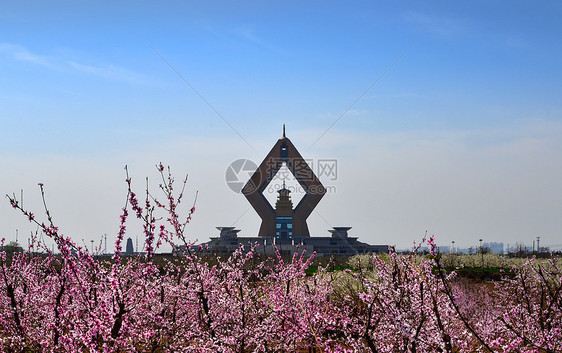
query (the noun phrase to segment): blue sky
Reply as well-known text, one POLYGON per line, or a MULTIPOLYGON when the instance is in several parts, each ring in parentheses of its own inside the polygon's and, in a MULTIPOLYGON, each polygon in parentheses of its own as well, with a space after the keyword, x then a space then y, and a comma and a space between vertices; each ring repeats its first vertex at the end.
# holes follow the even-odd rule
MULTIPOLYGON (((231 161, 242 157, 259 161, 279 137, 281 124, 287 123, 288 135, 306 157, 338 159, 337 193, 325 198, 309 221, 314 234, 323 235, 328 225, 350 225, 360 238, 375 244, 393 239, 397 245, 406 247, 427 229, 445 244, 471 245, 477 237, 506 242, 528 242, 540 234, 543 244, 560 245, 560 201, 562 109, 561 94, 562 31, 560 2, 479 1, 475 2, 357 1, 346 2, 278 2, 98 1, 23 1, 4 4, 0 16, 0 117, 3 133, 0 140, 1 192, 10 193, 24 189, 32 207, 36 182, 45 182, 66 234, 87 240, 115 234, 117 216, 124 193, 122 165, 127 164, 141 182, 159 160, 169 164, 180 173, 190 173, 190 191, 200 190, 199 209, 191 229, 194 238, 204 240, 215 233, 213 226, 232 224, 247 207, 245 199, 225 188, 224 172, 231 161), (312 143, 405 51, 404 56, 312 147, 312 143), (248 141, 248 145, 157 55, 156 50, 248 141)), ((0 233, 10 240, 16 229, 26 230, 25 220, 2 207, 0 233)), ((234 223, 247 235, 256 234, 259 221, 250 211, 234 223)))

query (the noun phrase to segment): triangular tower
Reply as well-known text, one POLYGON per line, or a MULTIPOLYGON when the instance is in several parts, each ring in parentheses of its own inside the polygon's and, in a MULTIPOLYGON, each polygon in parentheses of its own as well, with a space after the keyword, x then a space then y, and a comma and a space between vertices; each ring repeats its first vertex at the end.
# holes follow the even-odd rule
POLYGON ((285 125, 283 125, 283 136, 279 139, 243 188, 242 192, 263 221, 258 234, 265 237, 282 236, 310 237, 306 220, 327 191, 295 147, 285 134, 285 125), (263 192, 283 165, 285 163, 305 192, 304 196, 293 210, 289 195, 290 191, 284 188, 279 191, 279 198, 275 210, 264 196, 263 192), (279 229, 288 230, 282 234, 279 229))

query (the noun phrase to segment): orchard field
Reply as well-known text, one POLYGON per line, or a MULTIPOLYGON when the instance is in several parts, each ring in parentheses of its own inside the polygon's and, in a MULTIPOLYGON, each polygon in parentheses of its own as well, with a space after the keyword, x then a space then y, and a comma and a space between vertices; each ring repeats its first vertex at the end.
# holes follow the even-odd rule
POLYGON ((208 259, 189 249, 156 262, 155 252, 163 242, 188 246, 186 228, 195 208, 188 209, 182 217, 179 212, 183 189, 176 193, 172 176, 159 164, 162 180, 163 202, 147 191, 144 200, 139 201, 127 176, 128 189, 113 257, 99 259, 58 231, 46 207, 44 221, 22 207, 15 197, 8 197, 13 207, 38 226, 42 234, 57 242, 56 256, 36 238, 32 239, 30 252, 0 252, 0 350, 4 352, 358 352, 490 352, 562 352, 562 278, 560 264, 556 258, 538 261, 534 259, 510 260, 486 256, 486 267, 498 269, 493 281, 468 278, 460 273, 468 267, 477 267, 482 258, 449 257, 438 254, 432 237, 423 240, 431 249, 430 256, 406 255, 359 256, 350 259, 345 269, 334 270, 330 262, 311 271, 315 254, 296 255, 289 259, 279 256, 266 259, 259 256, 259 248, 248 245, 229 257, 208 259), (124 258, 121 253, 129 214, 142 220, 145 239, 145 254, 124 258))

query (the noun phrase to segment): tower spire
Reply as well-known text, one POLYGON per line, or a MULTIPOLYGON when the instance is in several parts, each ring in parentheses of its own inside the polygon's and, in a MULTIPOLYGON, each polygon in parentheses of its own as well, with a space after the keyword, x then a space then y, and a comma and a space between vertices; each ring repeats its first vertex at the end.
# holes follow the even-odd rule
POLYGON ((286 137, 285 130, 285 124, 283 124, 283 137, 285 138, 286 137))

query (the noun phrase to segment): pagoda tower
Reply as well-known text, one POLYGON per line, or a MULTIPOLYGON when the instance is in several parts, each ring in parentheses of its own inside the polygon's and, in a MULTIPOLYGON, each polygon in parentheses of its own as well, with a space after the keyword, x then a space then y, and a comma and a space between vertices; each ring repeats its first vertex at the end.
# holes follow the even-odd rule
POLYGON ((276 214, 276 237, 283 239, 292 237, 292 220, 293 206, 290 195, 290 190, 286 188, 284 181, 283 184, 283 188, 278 191, 278 197, 275 208, 276 214))

